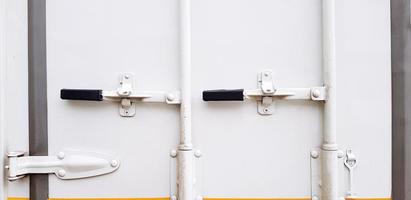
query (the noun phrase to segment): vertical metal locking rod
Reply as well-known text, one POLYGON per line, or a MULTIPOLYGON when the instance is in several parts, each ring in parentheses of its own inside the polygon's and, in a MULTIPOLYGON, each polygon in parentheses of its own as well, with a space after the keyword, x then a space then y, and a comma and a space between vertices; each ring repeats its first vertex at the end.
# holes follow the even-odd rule
POLYGON ((180 0, 180 54, 181 76, 181 94, 182 98, 181 107, 181 127, 180 144, 181 148, 186 149, 192 149, 191 128, 191 0, 180 0))
POLYGON ((180 121, 181 125, 180 136, 180 143, 178 149, 178 200, 193 200, 194 196, 194 166, 191 127, 191 0, 180 0, 180 14, 179 18, 180 24, 180 54, 181 76, 181 96, 182 98, 180 110, 180 121))
POLYGON ((324 106, 323 134, 322 155, 322 167, 321 180, 322 178, 321 197, 322 200, 338 200, 338 147, 336 141, 337 130, 336 125, 336 69, 335 40, 335 0, 322 0, 322 32, 323 60, 322 58, 323 66, 323 73, 324 83, 328 91, 328 96, 324 106))

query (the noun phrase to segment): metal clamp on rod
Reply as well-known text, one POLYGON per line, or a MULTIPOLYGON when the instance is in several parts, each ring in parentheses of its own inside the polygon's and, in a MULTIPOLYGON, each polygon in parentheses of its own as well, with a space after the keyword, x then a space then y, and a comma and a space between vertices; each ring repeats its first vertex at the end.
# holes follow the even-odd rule
POLYGON ((178 91, 171 92, 155 91, 133 91, 133 86, 134 84, 133 75, 130 73, 120 75, 120 86, 117 90, 113 91, 107 91, 99 89, 62 89, 60 95, 61 99, 66 100, 96 101, 116 101, 120 102, 119 111, 120 115, 124 117, 131 117, 135 115, 135 103, 140 102, 162 103, 173 104, 180 104, 181 102, 180 92, 178 91))
POLYGON ((262 115, 269 115, 273 114, 273 104, 275 99, 282 100, 303 100, 322 101, 326 100, 326 87, 296 88, 276 88, 273 83, 272 71, 266 70, 259 74, 258 79, 258 83, 259 89, 250 90, 238 89, 231 89, 209 90, 203 91, 203 101, 243 101, 247 99, 256 100, 258 103, 258 113, 262 115))

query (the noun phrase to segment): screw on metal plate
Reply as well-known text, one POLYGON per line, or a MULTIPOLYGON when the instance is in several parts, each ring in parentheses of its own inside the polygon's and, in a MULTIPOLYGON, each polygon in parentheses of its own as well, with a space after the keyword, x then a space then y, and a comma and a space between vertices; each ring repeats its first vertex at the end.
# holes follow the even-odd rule
POLYGON ((120 79, 120 88, 117 89, 117 94, 122 98, 120 102, 119 108, 119 112, 121 116, 126 117, 131 117, 135 115, 136 111, 135 107, 135 103, 131 101, 131 99, 126 97, 131 95, 133 89, 134 81, 134 77, 132 73, 124 73, 126 74, 121 74, 120 79))
POLYGON ((311 90, 311 99, 315 101, 322 101, 326 100, 326 87, 313 87, 311 90))
POLYGON ((257 109, 258 107, 258 113, 262 115, 269 115, 273 114, 274 107, 274 103, 273 99, 270 95, 274 94, 275 92, 275 88, 273 82, 272 70, 264 70, 259 74, 258 79, 258 85, 264 95, 268 95, 267 96, 263 96, 261 100, 259 101, 258 102, 257 109))
POLYGON ((176 150, 174 148, 173 150, 171 150, 169 155, 171 156, 169 157, 176 158, 178 154, 176 150))
POLYGON ((316 150, 312 150, 310 153, 310 154, 313 159, 317 159, 319 156, 319 152, 316 150))
POLYGON ((201 150, 195 150, 194 155, 196 158, 200 158, 202 155, 202 154, 201 150))
POLYGON ((165 99, 167 104, 179 104, 181 99, 180 97, 181 95, 179 91, 174 91, 176 92, 171 92, 166 94, 166 99, 165 99))
POLYGON ((355 196, 354 189, 354 169, 357 165, 357 159, 355 155, 353 153, 352 149, 347 149, 346 154, 346 156, 344 160, 344 165, 348 168, 349 172, 349 188, 347 192, 347 197, 351 197, 355 196))
POLYGON ((311 198, 314 199, 319 200, 320 198, 321 191, 321 149, 317 148, 313 148, 310 152, 310 171, 311 191, 311 198))

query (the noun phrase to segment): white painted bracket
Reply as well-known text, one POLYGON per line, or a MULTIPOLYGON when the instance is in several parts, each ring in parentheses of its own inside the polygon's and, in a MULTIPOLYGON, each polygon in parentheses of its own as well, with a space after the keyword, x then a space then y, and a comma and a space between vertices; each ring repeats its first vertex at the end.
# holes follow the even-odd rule
POLYGON ((125 74, 120 75, 120 88, 117 89, 117 93, 119 97, 121 97, 119 108, 119 114, 124 117, 130 117, 134 116, 136 112, 136 108, 135 103, 134 103, 128 98, 131 94, 133 89, 134 82, 134 78, 133 74, 129 73, 125 74))
MULTIPOLYGON (((201 195, 202 194, 203 182, 203 162, 202 155, 203 157, 201 150, 197 149, 192 149, 194 150, 179 152, 182 153, 191 153, 192 155, 194 167, 193 179, 194 187, 194 199, 197 200, 201 200, 203 199, 201 195)), ((170 173, 169 181, 170 187, 170 200, 178 200, 178 190, 179 184, 178 177, 178 162, 179 150, 174 149, 170 151, 170 167, 169 165, 170 173)))
MULTIPOLYGON (((311 172, 310 176, 311 182, 311 199, 314 200, 321 200, 321 185, 322 187, 321 178, 321 167, 322 161, 321 154, 322 150, 320 148, 316 148, 311 150, 310 155, 310 168, 311 172)), ((344 156, 343 152, 340 150, 338 151, 337 151, 335 156, 341 161, 338 166, 342 166, 342 159, 344 156)), ((346 199, 344 197, 340 197, 341 200, 342 200, 346 199)))
POLYGON ((353 149, 347 149, 345 158, 344 159, 344 164, 349 171, 349 183, 348 187, 347 196, 349 198, 355 197, 354 186, 354 169, 356 168, 357 164, 357 159, 355 155, 352 150, 353 149))
POLYGON ((139 102, 164 103, 169 104, 181 104, 181 96, 179 91, 169 92, 168 93, 160 91, 133 91, 134 83, 134 75, 131 73, 125 73, 120 75, 120 87, 115 91, 103 91, 102 95, 104 100, 115 101, 120 101, 119 110, 119 114, 123 117, 133 117, 136 113, 136 103, 139 102))
POLYGON ((272 97, 270 97, 274 94, 275 90, 273 82, 272 71, 268 70, 261 72, 258 77, 258 85, 261 90, 262 94, 262 99, 258 101, 257 108, 259 114, 264 115, 269 115, 273 114, 273 104, 274 102, 272 97))
POLYGON ((263 70, 258 76, 258 87, 261 89, 253 90, 244 90, 244 96, 249 99, 257 100, 258 103, 257 108, 259 114, 264 115, 269 115, 273 114, 274 110, 274 104, 276 99, 287 100, 303 100, 322 101, 326 100, 326 96, 327 92, 325 87, 299 88, 275 88, 273 81, 273 74, 271 70, 263 70))
POLYGON ((119 168, 120 164, 119 160, 109 155, 91 152, 69 151, 63 151, 55 156, 24 156, 24 152, 10 152, 8 155, 9 164, 5 167, 8 169, 8 180, 11 181, 17 180, 23 178, 27 175, 34 174, 54 174, 59 178, 65 180, 85 178, 102 175, 114 172, 119 168))
POLYGON ((103 91, 103 99, 108 100, 120 101, 119 110, 119 114, 124 117, 133 117, 136 113, 136 102, 154 102, 161 103, 159 102, 170 104, 181 104, 180 92, 173 92, 167 93, 159 91, 155 92, 145 91, 147 92, 139 92, 133 91, 134 83, 134 75, 131 73, 120 74, 120 87, 115 91, 103 91))

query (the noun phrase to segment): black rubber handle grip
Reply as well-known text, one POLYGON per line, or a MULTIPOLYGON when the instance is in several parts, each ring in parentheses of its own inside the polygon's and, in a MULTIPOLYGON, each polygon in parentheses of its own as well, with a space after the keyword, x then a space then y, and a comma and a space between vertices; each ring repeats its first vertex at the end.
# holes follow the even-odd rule
POLYGON ((206 101, 244 101, 244 89, 233 89, 229 90, 225 89, 220 89, 222 90, 209 90, 203 91, 203 100, 206 101))
POLYGON ((68 100, 74 100, 93 101, 102 101, 103 99, 102 90, 88 89, 61 89, 60 95, 61 99, 68 100))

